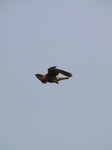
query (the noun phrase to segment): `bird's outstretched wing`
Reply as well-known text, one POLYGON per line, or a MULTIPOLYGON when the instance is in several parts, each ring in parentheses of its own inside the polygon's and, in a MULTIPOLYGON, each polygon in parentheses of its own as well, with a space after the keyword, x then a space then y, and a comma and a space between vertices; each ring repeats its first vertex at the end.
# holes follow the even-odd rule
POLYGON ((66 71, 59 69, 55 68, 57 67, 55 66, 48 68, 48 75, 55 76, 56 76, 60 73, 66 76, 71 77, 72 77, 72 74, 66 71))

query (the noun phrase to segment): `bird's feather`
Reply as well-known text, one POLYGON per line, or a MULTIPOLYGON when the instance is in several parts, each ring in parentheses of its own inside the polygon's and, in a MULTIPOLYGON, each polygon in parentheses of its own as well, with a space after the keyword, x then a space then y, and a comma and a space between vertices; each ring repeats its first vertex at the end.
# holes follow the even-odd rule
POLYGON ((55 66, 48 68, 48 75, 55 76, 56 76, 60 73, 66 76, 72 77, 72 74, 66 71, 59 69, 55 68, 57 67, 55 66))

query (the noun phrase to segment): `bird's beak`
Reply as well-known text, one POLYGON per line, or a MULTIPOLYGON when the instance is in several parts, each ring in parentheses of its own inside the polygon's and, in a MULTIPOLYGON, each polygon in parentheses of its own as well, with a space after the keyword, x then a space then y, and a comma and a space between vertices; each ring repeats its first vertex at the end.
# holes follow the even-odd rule
POLYGON ((43 75, 39 74, 35 74, 35 75, 41 82, 43 75))

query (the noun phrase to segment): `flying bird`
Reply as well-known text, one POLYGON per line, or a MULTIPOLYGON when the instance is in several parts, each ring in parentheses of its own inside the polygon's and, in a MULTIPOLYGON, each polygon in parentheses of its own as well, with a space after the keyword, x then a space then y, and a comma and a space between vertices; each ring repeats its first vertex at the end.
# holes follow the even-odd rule
POLYGON ((72 74, 66 71, 59 69, 55 68, 57 67, 55 66, 48 68, 48 73, 44 75, 40 74, 35 74, 36 77, 43 83, 48 83, 46 82, 55 83, 59 84, 59 81, 69 79, 69 77, 72 77, 72 74), (59 73, 64 75, 65 76, 67 77, 57 77, 59 73))

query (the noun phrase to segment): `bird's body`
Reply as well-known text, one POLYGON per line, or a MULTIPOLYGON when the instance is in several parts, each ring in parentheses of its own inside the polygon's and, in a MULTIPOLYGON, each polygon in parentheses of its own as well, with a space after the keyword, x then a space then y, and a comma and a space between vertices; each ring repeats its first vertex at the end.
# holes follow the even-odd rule
POLYGON ((69 77, 72 77, 72 74, 66 71, 59 69, 55 68, 57 67, 55 66, 48 68, 48 73, 44 75, 40 74, 35 74, 36 77, 43 83, 48 83, 46 82, 55 83, 59 84, 58 80, 59 81, 67 79, 69 79, 69 77), (57 77, 59 73, 63 74, 64 75, 68 77, 57 77))

